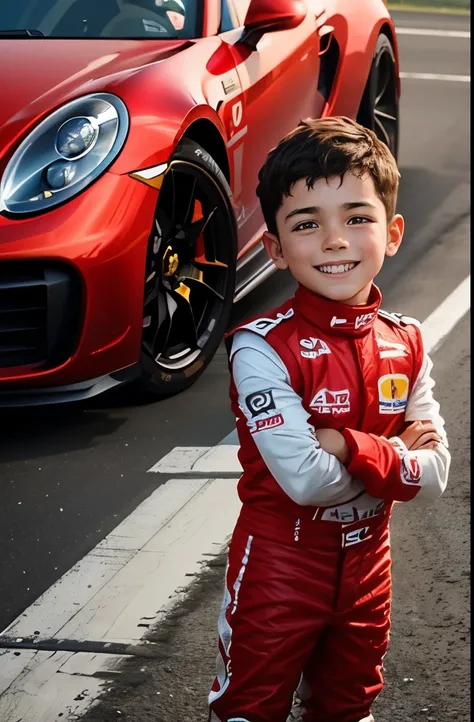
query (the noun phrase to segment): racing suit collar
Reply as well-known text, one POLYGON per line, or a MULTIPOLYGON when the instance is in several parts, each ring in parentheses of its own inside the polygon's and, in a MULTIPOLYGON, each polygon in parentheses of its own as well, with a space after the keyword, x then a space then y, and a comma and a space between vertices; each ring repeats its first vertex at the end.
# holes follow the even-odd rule
POLYGON ((328 333, 347 336, 358 337, 362 336, 370 331, 375 321, 382 300, 381 293, 376 284, 372 285, 367 304, 354 306, 347 305, 336 302, 319 295, 299 285, 295 294, 295 309, 305 320, 328 333))

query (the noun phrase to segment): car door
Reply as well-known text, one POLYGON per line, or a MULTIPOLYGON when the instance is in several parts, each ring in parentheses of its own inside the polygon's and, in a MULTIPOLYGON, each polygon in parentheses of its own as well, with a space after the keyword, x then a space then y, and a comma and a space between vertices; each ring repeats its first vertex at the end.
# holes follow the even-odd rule
MULTIPOLYGON (((303 118, 320 116, 325 100, 318 91, 319 49, 318 21, 314 12, 310 11, 301 25, 293 30, 265 33, 253 51, 238 41, 242 31, 246 14, 252 0, 223 0, 230 7, 230 14, 236 17, 240 27, 232 44, 232 51, 241 86, 241 93, 232 108, 232 118, 235 134, 231 140, 234 172, 234 188, 240 196, 239 240, 240 252, 251 247, 256 240, 263 223, 255 190, 258 180, 258 172, 269 150, 303 118)), ((227 42, 232 42, 227 32, 227 42)))

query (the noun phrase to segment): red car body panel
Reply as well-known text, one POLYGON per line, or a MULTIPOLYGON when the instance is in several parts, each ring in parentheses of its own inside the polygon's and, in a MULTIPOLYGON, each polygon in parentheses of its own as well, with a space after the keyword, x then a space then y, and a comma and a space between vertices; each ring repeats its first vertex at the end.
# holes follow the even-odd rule
POLYGON ((60 385, 94 378, 135 363, 140 353, 141 325, 136 318, 141 318, 143 305, 143 279, 146 247, 156 205, 156 192, 126 175, 122 176, 106 173, 91 188, 68 203, 43 215, 39 225, 37 217, 15 221, 12 227, 9 220, 0 215, 0 239, 8 238, 8 249, 2 246, 2 259, 14 260, 20 258, 58 260, 74 266, 81 278, 83 294, 82 315, 82 329, 74 355, 59 367, 43 370, 23 368, 0 369, 0 379, 22 385, 32 381, 41 386, 60 385), (109 201, 103 206, 97 205, 94 201, 97 193, 109 201), (69 230, 67 241, 58 231, 65 227, 69 230))
POLYGON ((131 173, 168 162, 179 141, 196 122, 207 122, 227 159, 227 169, 238 226, 240 254, 253 243, 263 223, 255 194, 257 174, 267 151, 303 117, 325 114, 356 116, 367 79, 378 34, 385 26, 397 46, 392 22, 382 0, 308 0, 309 12, 302 25, 292 30, 264 35, 256 53, 237 43, 241 28, 216 35, 220 20, 220 0, 206 0, 203 37, 192 41, 120 40, 0 39, 2 105, 0 109, 0 177, 15 149, 41 119, 70 100, 94 92, 111 92, 125 101, 131 121, 124 148, 106 173, 73 199, 45 213, 29 217, 13 217, 0 212, 0 261, 39 259, 73 266, 82 286, 81 320, 73 352, 58 367, 44 368, 23 366, 0 368, 0 392, 14 388, 56 387, 96 378, 131 366, 139 360, 142 327, 143 287, 146 251, 159 191, 130 177, 131 173), (328 103, 317 91, 319 64, 319 31, 323 23, 332 27, 341 51, 338 69, 328 103), (226 94, 222 84, 232 80, 236 90, 226 94))

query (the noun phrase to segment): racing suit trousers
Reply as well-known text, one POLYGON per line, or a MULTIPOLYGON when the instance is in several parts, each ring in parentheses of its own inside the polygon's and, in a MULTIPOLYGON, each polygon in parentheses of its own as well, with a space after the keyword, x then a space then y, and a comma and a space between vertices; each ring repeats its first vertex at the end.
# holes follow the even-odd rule
POLYGON ((286 722, 296 689, 303 704, 304 722, 369 722, 371 705, 383 687, 382 662, 387 649, 390 624, 391 566, 388 518, 376 518, 349 525, 288 519, 289 525, 278 523, 275 527, 276 534, 265 534, 268 516, 248 512, 244 507, 233 534, 229 551, 225 592, 218 624, 219 631, 217 673, 209 698, 211 721, 286 722))

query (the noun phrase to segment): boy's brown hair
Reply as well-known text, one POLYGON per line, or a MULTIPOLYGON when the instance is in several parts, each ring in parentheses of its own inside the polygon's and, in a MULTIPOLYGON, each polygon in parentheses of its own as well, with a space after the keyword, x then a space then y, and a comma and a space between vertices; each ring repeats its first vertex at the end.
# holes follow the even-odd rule
POLYGON ((310 119, 303 121, 270 151, 259 173, 257 191, 265 221, 269 232, 277 236, 276 215, 284 196, 290 195, 293 184, 302 178, 306 178, 308 188, 312 188, 315 182, 321 178, 340 177, 342 182, 344 174, 349 171, 360 177, 368 173, 372 177, 376 191, 385 206, 388 222, 394 217, 400 176, 395 159, 386 145, 378 139, 374 132, 365 128, 351 119, 343 117, 329 117, 321 119, 310 119))

